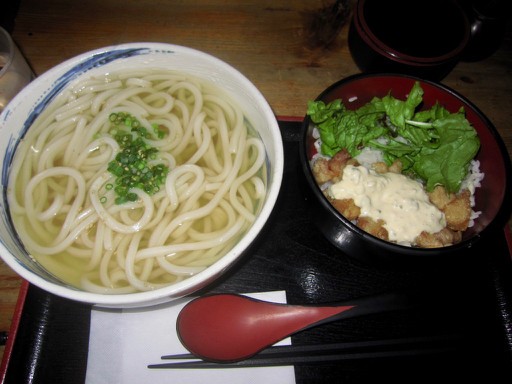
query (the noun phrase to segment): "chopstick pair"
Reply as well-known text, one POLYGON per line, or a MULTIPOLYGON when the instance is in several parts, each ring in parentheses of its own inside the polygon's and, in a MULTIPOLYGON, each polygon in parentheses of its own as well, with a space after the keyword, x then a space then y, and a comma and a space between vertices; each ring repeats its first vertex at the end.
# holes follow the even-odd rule
POLYGON ((191 354, 164 355, 161 360, 189 360, 182 362, 176 362, 147 365, 151 369, 173 369, 228 368, 259 367, 280 366, 300 364, 313 364, 344 360, 390 358, 408 356, 415 356, 453 352, 457 349, 457 341, 461 340, 459 336, 451 335, 447 336, 436 336, 379 340, 352 342, 333 343, 314 345, 300 345, 272 346, 250 358, 236 362, 220 363, 205 361, 191 354))

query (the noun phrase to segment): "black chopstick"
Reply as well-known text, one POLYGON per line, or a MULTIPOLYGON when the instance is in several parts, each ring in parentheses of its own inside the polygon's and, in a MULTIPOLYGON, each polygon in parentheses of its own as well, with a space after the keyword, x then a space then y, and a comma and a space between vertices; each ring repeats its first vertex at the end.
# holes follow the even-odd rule
POLYGON ((457 349, 457 341, 461 340, 459 336, 451 335, 447 336, 436 336, 394 339, 376 340, 355 342, 333 343, 316 345, 284 346, 275 346, 265 349, 253 357, 240 361, 228 363, 220 363, 205 361, 191 354, 166 355, 161 358, 174 360, 187 359, 192 361, 156 364, 148 365, 148 368, 157 369, 209 368, 233 368, 279 366, 299 364, 311 364, 335 361, 357 359, 371 359, 401 357, 406 356, 415 356, 453 352, 457 349))

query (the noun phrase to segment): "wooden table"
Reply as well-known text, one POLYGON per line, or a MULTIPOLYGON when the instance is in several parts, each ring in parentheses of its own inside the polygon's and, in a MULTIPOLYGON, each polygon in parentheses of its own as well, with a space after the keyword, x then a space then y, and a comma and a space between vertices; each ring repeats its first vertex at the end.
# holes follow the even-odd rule
MULTIPOLYGON (((138 41, 164 42, 187 46, 207 52, 231 64, 247 76, 264 94, 277 116, 304 116, 307 101, 314 98, 325 88, 336 81, 359 71, 352 59, 347 44, 348 26, 344 27, 332 44, 327 47, 310 46, 311 34, 307 26, 310 16, 327 2, 321 0, 273 1, 261 0, 227 1, 197 0, 193 2, 156 0, 82 0, 72 5, 68 0, 21 0, 13 31, 13 37, 29 61, 38 76, 60 62, 83 52, 105 46, 138 41)), ((461 62, 442 82, 472 100, 492 121, 501 135, 512 158, 512 75, 512 35, 510 27, 501 48, 492 56, 479 62, 461 62)), ((8 330, 10 325, 21 282, 20 278, 0 261, 0 331, 8 330)))

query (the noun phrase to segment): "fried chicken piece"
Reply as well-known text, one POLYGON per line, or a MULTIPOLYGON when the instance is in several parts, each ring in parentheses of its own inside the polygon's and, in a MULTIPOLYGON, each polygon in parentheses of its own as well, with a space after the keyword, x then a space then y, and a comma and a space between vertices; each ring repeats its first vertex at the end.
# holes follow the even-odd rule
POLYGON ((346 218, 351 221, 356 220, 359 216, 361 211, 359 207, 355 204, 353 199, 331 199, 330 201, 334 208, 346 218))
POLYGON ((335 173, 336 174, 335 178, 341 178, 345 167, 352 158, 351 157, 349 153, 346 149, 343 149, 335 154, 329 161, 329 169, 335 173))
POLYGON ((438 209, 443 210, 446 205, 454 198, 454 194, 448 193, 444 187, 440 185, 437 185, 433 190, 433 191, 428 193, 429 199, 438 209))
POLYGON ((446 246, 456 244, 460 242, 462 238, 462 233, 445 227, 445 228, 434 234, 423 231, 416 237, 415 242, 416 246, 423 248, 437 248, 446 246))
POLYGON ((402 165, 401 161, 397 160, 396 160, 389 166, 384 162, 376 162, 372 164, 372 167, 377 173, 382 174, 390 172, 395 173, 401 173, 402 169, 402 165))
POLYGON ((402 171, 403 166, 400 160, 395 160, 389 167, 389 172, 400 174, 402 171))
POLYGON ((373 170, 378 173, 380 174, 384 174, 388 172, 388 167, 386 163, 384 162, 376 162, 371 165, 373 170))
POLYGON ((318 184, 321 185, 331 180, 335 177, 335 173, 329 168, 329 160, 325 158, 319 158, 314 161, 312 168, 312 171, 315 179, 318 184))
POLYGON ((428 194, 431 202, 445 214, 447 223, 447 227, 455 231, 463 231, 467 229, 470 220, 472 208, 471 207, 471 195, 468 189, 461 192, 457 195, 447 192, 443 186, 436 186, 433 191, 428 194))
POLYGON ((447 227, 455 231, 463 231, 467 229, 471 216, 471 211, 472 211, 470 198, 471 198, 470 191, 466 189, 454 197, 442 210, 445 214, 446 219, 447 223, 447 227))
POLYGON ((316 182, 321 185, 329 181, 336 181, 341 179, 344 169, 347 164, 357 164, 356 160, 352 158, 345 148, 334 155, 331 159, 321 158, 316 159, 313 164, 312 169, 316 182))
POLYGON ((389 235, 387 230, 384 226, 385 222, 380 219, 376 221, 369 217, 361 216, 357 221, 357 225, 358 227, 374 236, 379 238, 383 240, 389 241, 389 235))

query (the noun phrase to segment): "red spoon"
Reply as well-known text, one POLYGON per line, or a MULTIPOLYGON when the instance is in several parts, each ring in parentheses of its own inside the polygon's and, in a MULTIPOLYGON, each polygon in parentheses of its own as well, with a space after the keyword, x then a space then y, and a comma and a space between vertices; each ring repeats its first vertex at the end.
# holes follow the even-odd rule
POLYGON ((177 333, 183 345, 193 354, 205 360, 217 362, 233 362, 248 358, 279 341, 297 332, 332 321, 386 311, 403 309, 411 305, 411 296, 393 293, 361 298, 330 306, 308 306, 273 303, 234 294, 219 294, 201 297, 191 301, 182 309, 177 319, 177 333))

